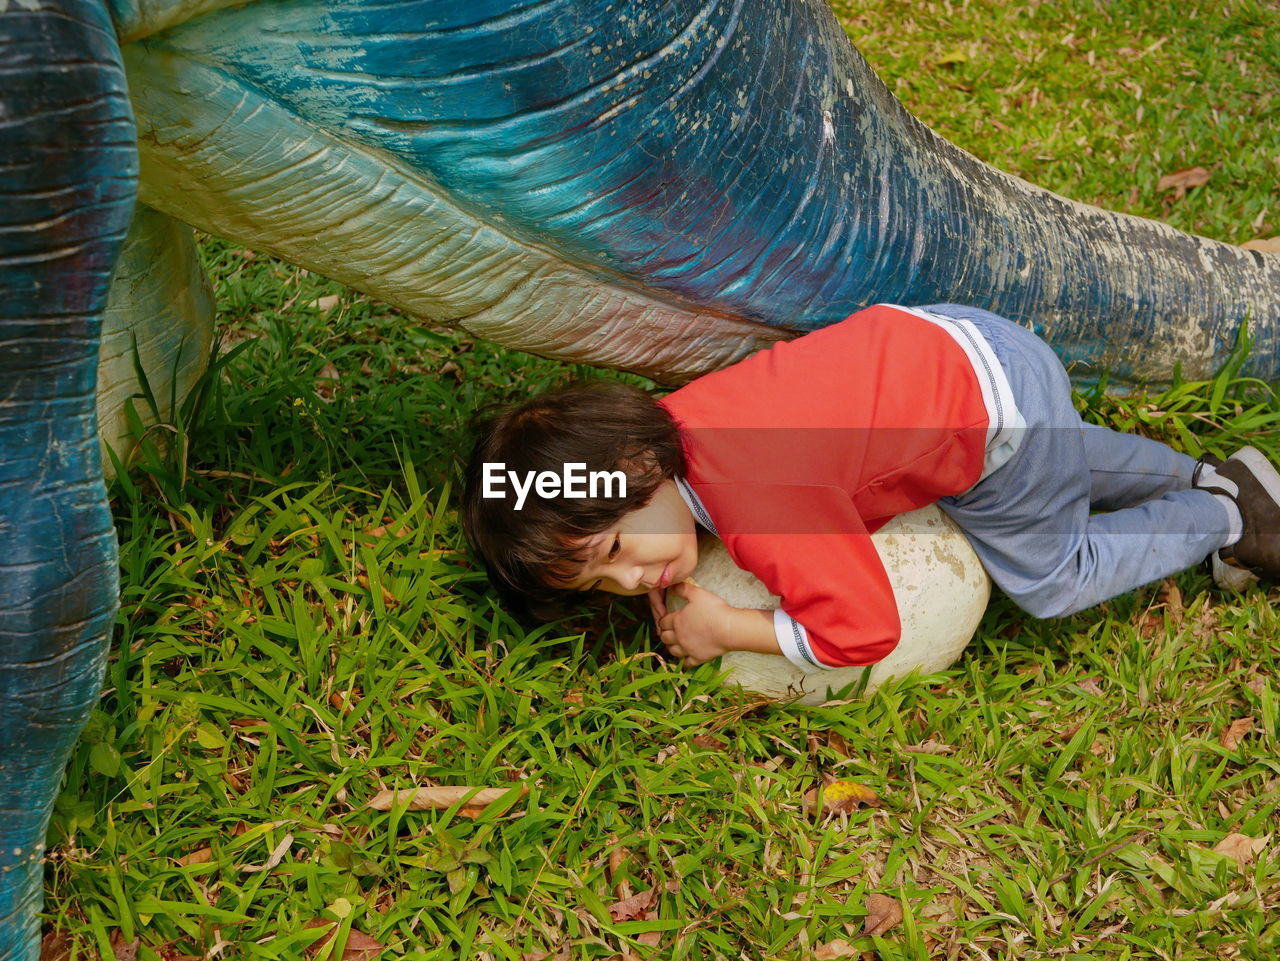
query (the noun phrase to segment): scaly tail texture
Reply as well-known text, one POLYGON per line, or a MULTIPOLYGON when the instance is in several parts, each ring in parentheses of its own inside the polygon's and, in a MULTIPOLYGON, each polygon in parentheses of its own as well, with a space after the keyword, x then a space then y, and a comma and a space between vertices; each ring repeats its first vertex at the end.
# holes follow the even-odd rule
POLYGON ((1072 202, 993 169, 941 139, 908 114, 851 46, 826 4, 817 0, 299 0, 223 7, 179 23, 181 16, 221 6, 216 0, 170 4, 120 0, 138 8, 122 29, 140 126, 144 200, 166 213, 350 283, 423 317, 453 323, 506 344, 575 360, 642 370, 673 382, 724 364, 776 337, 829 324, 874 301, 974 303, 1036 327, 1068 361, 1113 366, 1116 379, 1167 379, 1179 361, 1188 373, 1205 373, 1224 359, 1247 317, 1255 335, 1253 371, 1280 377, 1280 258, 1185 234, 1159 223, 1072 202))
POLYGON ((103 4, 92 0, 6 0, 0 3, 0 275, 0 608, 0 961, 32 961, 37 958, 44 840, 54 796, 75 739, 97 698, 117 599, 117 549, 102 478, 95 414, 98 339, 111 273, 133 211, 137 184, 135 132, 115 30, 103 4))

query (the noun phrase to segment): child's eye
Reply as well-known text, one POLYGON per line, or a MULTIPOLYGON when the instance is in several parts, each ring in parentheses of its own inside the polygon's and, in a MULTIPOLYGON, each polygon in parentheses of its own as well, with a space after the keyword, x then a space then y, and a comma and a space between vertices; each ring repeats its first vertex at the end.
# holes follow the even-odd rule
POLYGON ((620 550, 620 535, 616 535, 612 546, 608 554, 610 560, 614 558, 620 550))

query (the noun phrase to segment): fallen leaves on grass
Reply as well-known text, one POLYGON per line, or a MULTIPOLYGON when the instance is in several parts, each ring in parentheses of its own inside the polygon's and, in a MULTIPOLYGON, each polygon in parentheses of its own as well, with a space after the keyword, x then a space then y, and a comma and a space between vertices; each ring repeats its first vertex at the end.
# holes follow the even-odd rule
POLYGON ((330 310, 339 303, 341 297, 337 294, 333 294, 320 297, 308 303, 308 306, 316 308, 322 312, 326 312, 330 310))
POLYGON ((293 834, 289 833, 278 843, 265 863, 261 865, 242 864, 238 866, 238 870, 243 873, 259 873, 268 871, 279 865, 293 844, 294 838, 293 834))
MULTIPOLYGON (((658 919, 658 888, 650 888, 620 900, 608 906, 607 910, 614 923, 630 921, 653 920, 658 919)), ((656 946, 661 940, 661 931, 647 931, 634 935, 637 941, 648 946, 656 946)), ((672 891, 679 889, 678 882, 672 881, 667 883, 665 890, 672 891)))
POLYGON ((212 850, 208 847, 204 847, 192 852, 177 859, 178 866, 198 865, 209 862, 212 858, 212 850))
POLYGON ((609 852, 608 858, 609 878, 614 887, 616 897, 623 900, 630 896, 630 887, 625 878, 625 868, 628 858, 626 849, 620 844, 616 835, 611 835, 609 841, 612 846, 609 852))
POLYGON ((849 957, 857 957, 861 954, 860 950, 844 939, 836 939, 816 948, 813 955, 814 961, 833 961, 837 959, 849 957))
POLYGON ((1213 849, 1216 853, 1235 859, 1241 873, 1244 873, 1248 865, 1265 849, 1271 838, 1269 834, 1260 838, 1253 838, 1239 833, 1229 833, 1213 849))
MULTIPOLYGON (((394 790, 382 790, 368 802, 368 807, 381 811, 388 811, 395 807, 405 807, 409 810, 415 811, 447 809, 460 801, 464 801, 458 813, 466 817, 477 817, 490 805, 508 794, 511 788, 478 788, 474 786, 437 786, 394 790)), ((522 785, 519 789, 521 797, 529 790, 522 785)))
POLYGON ((826 814, 837 813, 853 810, 863 806, 872 807, 879 807, 882 803, 876 792, 856 782, 848 780, 833 780, 821 787, 812 789, 803 796, 803 808, 816 817, 826 814))
MULTIPOLYGON (((341 961, 372 961, 385 948, 379 941, 353 927, 348 932, 341 956, 341 961)), ((305 928, 327 928, 326 933, 307 948, 306 953, 310 956, 319 952, 335 935, 340 923, 322 918, 316 918, 306 923, 305 928)))
POLYGON ((1253 728, 1255 723, 1253 717, 1249 716, 1235 720, 1224 730, 1219 739, 1220 745, 1228 750, 1235 750, 1241 741, 1253 728))
POLYGON ((363 533, 371 537, 378 539, 389 536, 395 538, 402 538, 412 533, 411 529, 406 525, 403 524, 395 528, 390 528, 384 524, 363 530, 363 533))
POLYGON ((1264 252, 1280 253, 1280 235, 1267 238, 1255 238, 1245 242, 1241 246, 1245 249, 1253 250, 1264 252))
POLYGON ((910 753, 917 753, 933 755, 942 755, 954 753, 956 749, 954 746, 943 744, 933 739, 930 739, 920 743, 903 747, 903 751, 910 753))
POLYGON ((1157 601, 1167 608, 1172 618, 1176 622, 1181 621, 1185 606, 1180 587, 1172 578, 1167 578, 1161 584, 1157 592, 1157 601))
POLYGON ((879 936, 900 924, 903 919, 903 910, 900 902, 895 898, 877 893, 868 894, 866 901, 867 916, 864 921, 864 936, 879 936))
POLYGON ((615 922, 638 920, 645 920, 649 918, 649 910, 656 903, 658 890, 651 888, 622 899, 607 907, 611 919, 615 922))
POLYGON ((44 936, 40 945, 39 961, 70 961, 73 946, 73 942, 62 931, 54 930, 44 936))
POLYGON ((1196 166, 1165 174, 1158 180, 1157 191, 1172 191, 1172 200, 1179 200, 1184 197, 1189 189, 1205 185, 1209 181, 1210 173, 1206 168, 1196 166))
POLYGON ((1077 686, 1089 694, 1100 697, 1104 694, 1096 676, 1091 676, 1077 682, 1077 686))
POLYGON ((721 752, 727 752, 728 748, 728 744, 724 741, 711 735, 695 735, 691 740, 694 745, 705 750, 709 750, 721 752))
POLYGON ((110 943, 112 953, 116 961, 136 961, 141 945, 140 939, 136 938, 130 941, 126 942, 122 931, 118 929, 113 932, 110 943))

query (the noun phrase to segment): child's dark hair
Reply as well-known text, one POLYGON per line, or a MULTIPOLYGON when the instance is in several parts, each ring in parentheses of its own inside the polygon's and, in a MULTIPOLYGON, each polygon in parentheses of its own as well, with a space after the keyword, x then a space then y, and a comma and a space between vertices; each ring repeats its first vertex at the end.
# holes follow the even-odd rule
POLYGON ((621 382, 601 381, 575 385, 543 394, 521 405, 481 411, 471 425, 476 438, 464 476, 461 518, 467 541, 486 566, 491 581, 508 606, 543 620, 563 613, 567 596, 552 584, 572 581, 586 561, 576 542, 611 528, 624 515, 645 506, 664 480, 685 472, 685 459, 678 428, 670 414, 648 392, 621 382), (546 471, 561 475, 566 463, 585 464, 585 471, 622 471, 627 477, 624 496, 544 499, 531 493, 517 512, 512 497, 483 498, 484 464, 501 463, 521 477, 546 471))

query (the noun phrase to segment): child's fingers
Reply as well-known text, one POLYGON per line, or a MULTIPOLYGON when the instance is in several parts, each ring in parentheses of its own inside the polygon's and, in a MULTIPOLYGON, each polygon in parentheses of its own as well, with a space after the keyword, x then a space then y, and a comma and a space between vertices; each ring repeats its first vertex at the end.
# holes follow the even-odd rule
POLYGON ((654 612, 655 620, 667 615, 668 611, 665 601, 665 589, 659 588, 655 588, 650 590, 647 594, 651 610, 654 612))
POLYGON ((673 593, 682 598, 688 600, 693 592, 702 589, 690 579, 686 579, 670 586, 666 590, 673 593))

